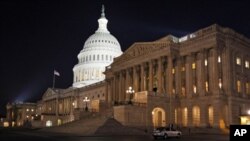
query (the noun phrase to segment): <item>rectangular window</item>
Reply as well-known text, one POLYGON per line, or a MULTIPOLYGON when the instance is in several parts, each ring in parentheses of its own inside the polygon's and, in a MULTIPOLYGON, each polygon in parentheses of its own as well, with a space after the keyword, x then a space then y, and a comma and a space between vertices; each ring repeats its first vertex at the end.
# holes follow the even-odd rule
POLYGON ((246 94, 250 94, 250 86, 249 82, 246 82, 246 94))
POLYGON ((180 70, 184 72, 185 71, 185 67, 181 67, 183 68, 180 70))
POLYGON ((195 95, 197 92, 197 90, 196 85, 193 85, 193 91, 195 95))
POLYGON ((222 86, 222 80, 223 79, 219 78, 219 87, 221 90, 222 86))
POLYGON ((183 97, 184 95, 185 97, 185 89, 184 85, 181 89, 183 97))
POLYGON ((240 93, 241 91, 241 81, 239 80, 237 80, 237 92, 240 93))
POLYGON ((173 95, 174 93, 175 95, 175 91, 176 92, 174 88, 172 90, 173 95))
POLYGON ((222 57, 218 56, 218 63, 221 63, 221 58, 222 57))
POLYGON ((205 85, 205 89, 207 93, 209 90, 208 80, 207 82, 206 80, 205 85))
POLYGON ((192 63, 192 69, 196 69, 196 63, 192 63))
POLYGON ((207 60, 206 58, 204 62, 205 66, 209 65, 208 64, 207 60))
POLYGON ((237 65, 241 65, 241 59, 238 57, 236 57, 236 63, 237 65))
POLYGON ((175 68, 172 69, 172 74, 175 74, 175 68))
POLYGON ((245 68, 248 68, 249 70, 249 61, 245 61, 245 68))

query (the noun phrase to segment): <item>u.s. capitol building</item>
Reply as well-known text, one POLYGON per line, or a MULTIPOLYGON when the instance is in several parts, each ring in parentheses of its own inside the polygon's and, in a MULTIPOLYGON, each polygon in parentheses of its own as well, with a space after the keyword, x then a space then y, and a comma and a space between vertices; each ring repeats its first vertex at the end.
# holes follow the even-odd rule
POLYGON ((13 104, 7 104, 7 117, 12 124, 17 125, 23 125, 23 119, 33 120, 32 116, 37 116, 42 126, 56 126, 81 119, 86 111, 106 114, 113 117, 124 125, 130 126, 147 127, 152 127, 165 126, 170 123, 183 127, 194 127, 224 129, 228 129, 230 124, 250 124, 250 119, 247 112, 250 108, 250 40, 242 35, 229 28, 219 26, 215 24, 196 31, 183 37, 179 38, 172 35, 168 35, 157 40, 149 42, 136 42, 122 53, 120 45, 117 39, 108 31, 107 26, 108 21, 105 16, 103 7, 101 16, 98 21, 99 26, 95 33, 88 38, 85 43, 83 48, 78 55, 78 62, 73 69, 74 76, 73 81, 73 86, 66 89, 48 88, 39 102, 37 102, 34 113, 27 113, 24 106, 22 112, 13 109, 13 104))

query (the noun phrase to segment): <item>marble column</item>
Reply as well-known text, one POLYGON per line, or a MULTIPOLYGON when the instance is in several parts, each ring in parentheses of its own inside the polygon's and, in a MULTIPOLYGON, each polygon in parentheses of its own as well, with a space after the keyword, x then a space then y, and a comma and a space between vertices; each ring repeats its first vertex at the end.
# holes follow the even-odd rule
POLYGON ((138 92, 135 90, 137 86, 137 79, 136 70, 136 66, 133 66, 132 70, 133 68, 133 75, 132 73, 133 77, 132 75, 133 80, 132 84, 133 82, 132 86, 132 89, 136 91, 134 92, 138 92))
POLYGON ((55 110, 56 116, 58 116, 59 112, 58 110, 59 104, 58 100, 59 102, 58 97, 57 95, 56 100, 56 104, 55 102, 56 106, 55 104, 56 108, 55 110))
POLYGON ((157 85, 157 90, 159 94, 162 94, 162 59, 161 56, 158 60, 157 58, 157 68, 158 66, 157 73, 157 77, 158 81, 157 83, 158 87, 157 85))
POLYGON ((219 94, 219 87, 218 83, 219 85, 218 81, 219 83, 218 78, 219 80, 218 75, 218 61, 217 50, 218 49, 214 48, 210 50, 209 54, 209 58, 208 58, 210 66, 209 67, 209 77, 210 75, 209 80, 209 87, 211 86, 212 93, 215 94, 219 94))
POLYGON ((153 89, 153 83, 152 85, 153 81, 153 65, 151 60, 148 62, 149 66, 149 74, 148 72, 149 76, 149 90, 147 91, 152 91, 153 89))
MULTIPOLYGON (((130 84, 129 85, 130 80, 130 76, 129 69, 126 69, 126 82, 125 86, 126 90, 129 88, 130 84)), ((126 93, 125 101, 129 101, 129 94, 126 93)))
POLYGON ((192 67, 191 69, 192 63, 192 59, 191 55, 189 55, 185 58, 187 58, 186 65, 185 63, 186 77, 186 94, 188 98, 192 97, 193 91, 193 86, 192 81, 193 83, 192 78, 192 67))
POLYGON ((224 47, 222 54, 222 67, 223 65, 222 69, 223 75, 222 79, 223 87, 225 91, 225 92, 227 95, 231 95, 233 89, 232 88, 232 81, 233 83, 231 75, 232 73, 232 67, 230 66, 235 66, 234 64, 232 65, 233 64, 229 64, 234 62, 232 58, 231 57, 231 53, 230 48, 228 48, 224 47))
POLYGON ((141 91, 144 91, 145 90, 144 85, 145 87, 145 80, 144 71, 144 67, 142 63, 140 66, 140 71, 141 71, 140 75, 141 79, 141 85, 140 83, 141 87, 141 91))
POLYGON ((122 100, 122 72, 120 70, 119 75, 119 88, 118 86, 119 94, 118 92, 119 96, 119 102, 123 101, 122 100))
POLYGON ((162 84, 164 84, 165 85, 161 87, 163 87, 163 91, 165 95, 168 93, 168 69, 167 58, 165 55, 164 60, 164 69, 163 67, 164 71, 163 69, 164 73, 164 76, 163 74, 164 79, 162 79, 166 82, 162 84))
POLYGON ((175 79, 174 77, 176 84, 176 89, 175 87, 176 91, 176 93, 179 97, 181 94, 181 76, 182 62, 180 61, 182 61, 180 57, 178 58, 177 59, 177 63, 176 61, 177 64, 175 68, 175 74, 176 72, 175 77, 175 79))
POLYGON ((168 81, 167 79, 168 83, 168 96, 172 96, 173 88, 173 73, 172 75, 173 63, 172 56, 168 56, 168 68, 167 66, 168 70, 167 68, 168 72, 168 81))
POLYGON ((197 66, 197 70, 196 68, 197 74, 196 72, 197 76, 197 91, 199 95, 204 96, 205 94, 205 69, 204 60, 205 62, 204 55, 204 50, 203 52, 199 52, 198 55, 197 62, 196 60, 197 66))

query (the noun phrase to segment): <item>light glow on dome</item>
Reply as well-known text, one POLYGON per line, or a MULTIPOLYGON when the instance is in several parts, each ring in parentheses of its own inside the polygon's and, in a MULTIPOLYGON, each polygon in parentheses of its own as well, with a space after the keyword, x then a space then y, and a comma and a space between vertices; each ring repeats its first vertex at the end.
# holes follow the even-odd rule
POLYGON ((77 87, 78 88, 102 81, 105 79, 105 75, 103 73, 105 70, 106 66, 108 66, 112 63, 114 59, 122 54, 121 48, 119 43, 117 39, 108 31, 107 26, 108 21, 105 16, 105 10, 103 5, 101 12, 101 16, 98 20, 98 24, 99 24, 98 28, 95 33, 88 38, 85 42, 83 48, 78 55, 78 64, 75 65, 73 69, 74 76, 73 81, 73 87, 77 87))

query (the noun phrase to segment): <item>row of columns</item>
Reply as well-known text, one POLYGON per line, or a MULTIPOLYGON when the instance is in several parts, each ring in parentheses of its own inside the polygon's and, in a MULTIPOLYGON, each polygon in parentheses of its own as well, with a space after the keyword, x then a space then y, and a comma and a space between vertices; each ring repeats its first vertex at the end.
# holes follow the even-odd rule
POLYGON ((59 99, 57 98, 47 101, 45 101, 44 106, 44 108, 43 113, 54 114, 58 116, 58 115, 63 114, 68 114, 72 113, 74 108, 73 103, 74 102, 72 97, 65 97, 67 98, 63 98, 59 99))
MULTIPOLYGON (((126 93, 126 91, 130 85, 136 92, 143 91, 153 91, 153 88, 157 88, 157 94, 167 94, 167 96, 176 95, 188 97, 192 97, 194 95, 206 95, 206 93, 218 94, 220 93, 219 82, 219 78, 226 82, 226 79, 222 76, 225 76, 221 66, 224 65, 225 60, 227 56, 220 56, 222 61, 218 64, 218 51, 216 47, 211 49, 203 50, 195 54, 191 54, 186 56, 178 57, 178 58, 172 55, 159 57, 159 58, 150 60, 141 64, 135 66, 131 66, 128 68, 114 73, 112 78, 107 78, 107 89, 108 97, 109 101, 117 102, 128 101, 129 96, 126 93), (209 92, 205 92, 206 82, 208 83, 209 92), (182 94, 182 90, 183 84, 185 87, 185 93, 182 94), (195 69, 192 68, 193 63, 195 63, 195 69), (196 87, 196 94, 194 91, 194 86, 196 87), (205 60, 207 61, 207 65, 205 67, 205 60), (183 67, 185 73, 181 72, 183 67)), ((224 85, 222 82, 222 89, 224 85)))

